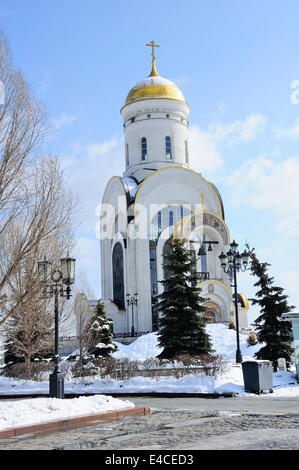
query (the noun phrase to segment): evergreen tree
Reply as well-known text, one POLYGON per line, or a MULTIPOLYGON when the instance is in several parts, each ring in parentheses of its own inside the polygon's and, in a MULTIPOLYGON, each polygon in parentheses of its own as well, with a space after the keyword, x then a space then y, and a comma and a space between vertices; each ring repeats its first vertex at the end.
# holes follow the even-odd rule
POLYGON ((288 296, 283 293, 283 288, 279 287, 273 286, 273 278, 269 276, 267 272, 270 264, 266 263, 261 263, 257 258, 252 248, 250 252, 252 275, 257 276, 259 280, 253 285, 259 288, 256 294, 256 298, 251 300, 253 305, 260 305, 260 316, 255 320, 254 325, 258 342, 266 344, 254 355, 258 359, 269 360, 273 362, 274 370, 278 370, 278 358, 285 358, 287 363, 290 364, 292 351, 291 343, 293 339, 291 322, 283 321, 281 317, 282 313, 287 313, 295 308, 287 304, 287 300, 288 296))
POLYGON ((106 314, 104 308, 104 304, 99 300, 96 306, 95 312, 87 326, 86 326, 84 334, 86 335, 87 341, 87 347, 88 353, 96 357, 108 357, 119 348, 113 343, 113 339, 112 324, 114 323, 106 318, 106 314))
POLYGON ((205 331, 206 320, 200 315, 207 310, 202 304, 207 300, 200 296, 200 290, 197 286, 199 279, 198 275, 193 271, 194 258, 188 249, 185 248, 185 241, 181 241, 173 239, 168 251, 163 256, 164 260, 163 264, 164 268, 164 272, 167 272, 166 278, 161 282, 164 288, 164 292, 157 297, 156 310, 162 313, 159 323, 159 330, 158 334, 159 346, 164 348, 158 357, 171 359, 180 354, 198 355, 205 354, 212 352, 209 335, 205 331))

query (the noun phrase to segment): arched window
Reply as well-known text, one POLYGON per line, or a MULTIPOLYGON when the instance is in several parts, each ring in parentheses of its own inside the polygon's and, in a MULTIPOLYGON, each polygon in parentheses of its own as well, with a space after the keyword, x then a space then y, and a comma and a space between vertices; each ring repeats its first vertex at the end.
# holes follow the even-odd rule
POLYGON ((165 139, 165 149, 166 159, 171 160, 172 158, 171 140, 170 136, 166 136, 165 139))
POLYGON ((147 158, 147 140, 144 136, 141 140, 141 152, 142 160, 146 160, 147 158))
POLYGON ((113 302, 117 305, 119 309, 124 309, 125 306, 124 301, 124 268, 123 253, 123 249, 120 243, 116 243, 114 247, 112 255, 113 277, 113 302))

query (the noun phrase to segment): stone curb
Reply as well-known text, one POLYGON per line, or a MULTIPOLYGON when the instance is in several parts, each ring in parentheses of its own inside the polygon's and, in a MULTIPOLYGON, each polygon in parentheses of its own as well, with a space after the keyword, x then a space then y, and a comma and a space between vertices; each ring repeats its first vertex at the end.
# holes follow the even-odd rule
POLYGON ((128 408, 108 412, 72 417, 74 418, 67 418, 35 424, 11 428, 5 429, 0 431, 0 439, 7 439, 27 434, 44 433, 59 431, 63 431, 74 428, 90 425, 96 422, 117 420, 127 416, 147 415, 150 414, 150 407, 147 406, 143 407, 128 408))
MULTIPOLYGON (((230 393, 224 393, 220 394, 216 393, 200 393, 192 392, 188 393, 184 392, 180 393, 181 392, 125 392, 121 393, 111 392, 94 392, 88 393, 65 393, 64 397, 65 399, 72 398, 76 398, 82 396, 93 396, 98 394, 111 396, 116 398, 127 397, 146 397, 169 398, 180 398, 178 397, 187 398, 205 398, 210 399, 235 397, 238 395, 232 392, 230 393)), ((38 393, 36 394, 18 394, 10 395, 0 394, 0 399, 15 399, 38 398, 48 397, 48 394, 38 393)))

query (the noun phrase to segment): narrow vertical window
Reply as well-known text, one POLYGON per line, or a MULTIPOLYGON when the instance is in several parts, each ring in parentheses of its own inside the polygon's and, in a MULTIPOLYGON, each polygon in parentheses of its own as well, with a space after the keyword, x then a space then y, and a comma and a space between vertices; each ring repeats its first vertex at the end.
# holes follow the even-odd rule
POLYGON ((120 243, 116 243, 113 249, 112 256, 113 283, 113 302, 117 305, 119 309, 124 309, 125 304, 124 299, 124 266, 123 253, 123 249, 120 243))
POLYGON ((126 144, 126 166, 129 166, 129 144, 126 144))
POLYGON ((118 224, 119 220, 119 216, 117 215, 115 219, 114 230, 114 234, 117 234, 119 231, 119 222, 118 224))
POLYGON ((161 233, 162 227, 162 214, 160 210, 158 213, 158 224, 157 222, 158 228, 158 233, 161 233))
POLYGON ((189 164, 189 160, 188 147, 188 143, 186 139, 185 141, 185 159, 187 164, 189 164))
POLYGON ((147 159, 147 140, 144 136, 141 140, 141 151, 142 159, 143 161, 147 159))
POLYGON ((166 159, 171 160, 172 158, 171 140, 172 139, 168 136, 166 136, 165 139, 165 147, 166 159))
POLYGON ((169 226, 173 226, 174 220, 174 218, 173 211, 169 211, 169 226))
POLYGON ((180 219, 183 219, 184 217, 184 207, 182 206, 180 206, 180 219))

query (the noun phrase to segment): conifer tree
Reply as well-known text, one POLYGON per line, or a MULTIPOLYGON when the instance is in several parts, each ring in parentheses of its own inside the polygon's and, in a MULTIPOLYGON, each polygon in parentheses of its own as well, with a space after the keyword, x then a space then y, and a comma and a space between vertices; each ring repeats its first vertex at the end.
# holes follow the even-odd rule
POLYGON ((254 323, 256 333, 257 341, 265 344, 255 355, 256 359, 272 360, 275 372, 278 368, 278 358, 285 358, 287 363, 290 364, 292 351, 291 343, 293 339, 291 322, 283 321, 281 315, 289 312, 295 308, 289 305, 287 301, 288 296, 283 293, 284 289, 280 287, 273 286, 273 277, 270 277, 267 272, 270 265, 267 262, 261 263, 257 258, 252 248, 250 252, 252 275, 256 276, 259 280, 253 285, 259 288, 254 299, 250 299, 253 305, 259 305, 260 309, 260 314, 254 323))
POLYGON ((159 323, 159 330, 158 334, 159 346, 164 348, 158 357, 171 359, 180 354, 198 355, 205 354, 212 352, 210 338, 205 329, 206 320, 200 314, 204 313, 207 309, 202 304, 207 300, 200 296, 200 290, 197 286, 199 279, 198 274, 194 273, 193 267, 194 259, 191 253, 185 246, 185 241, 173 239, 168 250, 163 257, 164 272, 167 271, 166 279, 161 282, 164 288, 164 292, 157 297, 157 301, 155 308, 162 314, 159 323))
POLYGON ((118 349, 113 340, 112 324, 113 322, 107 319, 105 311, 103 302, 99 301, 96 306, 95 312, 90 321, 87 325, 84 333, 87 338, 87 347, 88 353, 96 357, 107 357, 109 356, 118 349))

